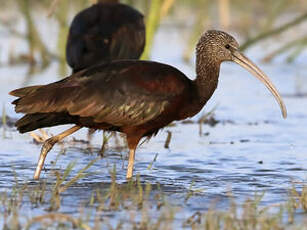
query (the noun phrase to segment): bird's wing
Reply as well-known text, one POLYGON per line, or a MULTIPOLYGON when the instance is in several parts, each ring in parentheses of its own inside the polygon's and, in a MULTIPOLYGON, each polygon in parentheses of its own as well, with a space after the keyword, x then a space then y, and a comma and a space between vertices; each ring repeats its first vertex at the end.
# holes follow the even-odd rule
POLYGON ((140 20, 130 23, 124 24, 115 31, 111 36, 109 49, 110 55, 111 60, 119 59, 138 59, 141 55, 144 49, 145 43, 145 28, 143 18, 138 19, 140 20))
POLYGON ((13 102, 16 106, 15 111, 28 114, 39 113, 66 112, 73 116, 90 117, 97 123, 107 123, 115 126, 136 125, 142 124, 159 116, 176 98, 184 89, 184 77, 180 76, 175 77, 173 73, 184 75, 172 67, 158 63, 152 62, 130 61, 120 61, 109 64, 101 65, 71 76, 61 81, 40 87, 31 93, 18 99, 13 102))

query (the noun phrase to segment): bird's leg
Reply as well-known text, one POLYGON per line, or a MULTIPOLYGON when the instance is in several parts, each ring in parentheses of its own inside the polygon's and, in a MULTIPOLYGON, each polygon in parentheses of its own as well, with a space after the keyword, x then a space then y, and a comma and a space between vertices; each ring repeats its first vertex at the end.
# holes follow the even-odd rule
POLYGON ((39 179, 42 168, 44 164, 45 159, 48 153, 52 148, 54 144, 60 141, 67 136, 68 136, 75 132, 81 128, 80 126, 75 126, 63 132, 56 136, 54 136, 46 140, 43 145, 41 149, 41 151, 37 166, 34 176, 34 179, 39 179))
POLYGON ((114 134, 114 138, 116 148, 117 147, 121 147, 120 140, 118 137, 118 135, 115 131, 114 134))
POLYGON ((140 140, 143 135, 139 133, 138 134, 134 133, 130 136, 131 135, 127 134, 127 139, 129 150, 128 168, 127 169, 126 179, 131 179, 133 175, 133 171, 135 155, 135 151, 138 144, 140 140))
POLYGON ((131 179, 133 175, 134 160, 135 158, 135 147, 134 149, 130 149, 129 152, 129 156, 128 165, 126 177, 127 179, 131 179))
POLYGON ((91 142, 92 138, 93 135, 96 130, 94 129, 88 129, 87 137, 89 142, 91 142))
POLYGON ((106 133, 103 129, 102 134, 102 144, 99 152, 102 157, 103 157, 106 145, 107 145, 108 139, 106 136, 106 133))

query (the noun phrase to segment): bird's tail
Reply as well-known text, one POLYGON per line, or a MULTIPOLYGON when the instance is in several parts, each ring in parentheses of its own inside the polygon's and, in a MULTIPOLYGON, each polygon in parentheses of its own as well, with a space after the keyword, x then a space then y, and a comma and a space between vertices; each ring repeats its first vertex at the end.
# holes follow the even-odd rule
POLYGON ((35 129, 48 127, 66 124, 73 123, 75 122, 73 117, 68 115, 64 113, 36 113, 32 114, 27 114, 20 119, 15 123, 15 125, 20 133, 23 133, 35 130, 35 129))
POLYGON ((42 102, 40 100, 47 96, 44 90, 40 93, 39 91, 47 87, 53 88, 56 83, 54 83, 46 86, 41 85, 26 87, 14 90, 10 92, 10 95, 19 97, 11 103, 16 105, 15 111, 25 113, 25 115, 15 123, 15 125, 20 133, 23 133, 35 130, 35 129, 48 127, 66 124, 76 123, 78 118, 75 116, 70 116, 67 112, 63 112, 53 111, 51 108, 50 111, 40 111, 40 107, 42 102), (35 109, 32 109, 34 105, 35 109))
POLYGON ((10 95, 18 97, 22 97, 32 93, 36 91, 38 88, 42 87, 42 85, 38 85, 36 86, 32 86, 21 88, 14 90, 9 93, 10 95))

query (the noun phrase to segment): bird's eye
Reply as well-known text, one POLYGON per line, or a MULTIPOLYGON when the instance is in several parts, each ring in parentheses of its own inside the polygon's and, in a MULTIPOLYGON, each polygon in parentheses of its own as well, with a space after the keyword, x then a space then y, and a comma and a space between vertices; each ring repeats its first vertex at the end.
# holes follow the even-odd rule
POLYGON ((226 49, 229 49, 230 47, 229 43, 228 45, 227 43, 225 46, 226 49))

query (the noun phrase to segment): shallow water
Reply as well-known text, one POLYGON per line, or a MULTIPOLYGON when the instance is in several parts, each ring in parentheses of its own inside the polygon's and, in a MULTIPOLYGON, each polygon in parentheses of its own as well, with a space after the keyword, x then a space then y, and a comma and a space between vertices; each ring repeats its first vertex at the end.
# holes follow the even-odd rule
MULTIPOLYGON (((307 97, 298 96, 307 93, 307 83, 306 78, 307 66, 298 61, 291 65, 277 61, 266 65, 258 62, 261 52, 266 45, 261 45, 247 53, 270 77, 284 98, 288 111, 288 118, 284 120, 274 99, 261 83, 237 65, 226 63, 222 65, 218 88, 202 112, 210 111, 216 104, 215 117, 220 122, 214 127, 203 125, 203 135, 199 135, 199 124, 183 124, 179 122, 173 127, 167 127, 147 143, 142 144, 136 152, 135 174, 140 174, 142 183, 149 182, 153 185, 160 184, 163 191, 173 197, 172 201, 179 204, 185 199, 187 191, 191 189, 198 191, 184 207, 184 213, 188 215, 196 211, 208 209, 213 202, 221 210, 229 205, 228 192, 232 191, 233 196, 240 202, 258 192, 266 191, 262 200, 263 204, 275 204, 285 201, 288 189, 294 184, 300 188, 306 179, 307 171, 306 143, 307 111, 307 97), (163 147, 168 131, 173 132, 169 150, 163 147), (158 156, 151 169, 147 169, 157 153, 158 156)), ((40 145, 34 143, 28 134, 21 135, 13 128, 8 127, 3 133, 1 140, 0 157, 0 191, 10 191, 18 178, 18 183, 26 183, 32 179, 40 149, 40 145)), ((118 183, 124 183, 127 162, 123 160, 128 152, 125 148, 117 149, 113 141, 107 149, 103 158, 99 160, 88 170, 89 174, 71 187, 63 194, 64 200, 59 211, 71 214, 79 213, 78 209, 83 202, 88 200, 95 189, 109 187, 111 180, 109 171, 116 165, 118 183)), ((55 146, 48 156, 41 176, 42 180, 48 178, 48 173, 53 167, 63 171, 70 162, 77 161, 70 178, 97 156, 101 140, 101 132, 97 132, 91 141, 94 154, 89 154, 87 144, 77 142, 71 143, 72 137, 67 138, 67 142, 55 146), (55 166, 51 164, 64 147, 66 150, 65 154, 60 156, 55 166)), ((45 71, 25 81, 26 66, 0 67, 0 100, 4 104, 7 114, 14 119, 21 116, 15 113, 10 103, 14 98, 7 95, 10 90, 23 86, 24 82, 28 85, 45 83, 58 80, 57 66, 55 62, 45 71)), ((182 44, 175 30, 167 31, 162 28, 157 36, 152 59, 174 65, 193 79, 195 67, 183 63, 180 58, 182 44), (165 40, 170 41, 166 49, 165 40)), ((87 140, 87 129, 75 133, 74 137, 81 140, 87 140)), ((48 128, 49 133, 55 134, 68 127, 48 128)), ((46 212, 42 209, 36 209, 30 215, 46 212)), ((29 216, 29 206, 22 211, 29 216)), ((201 114, 191 119, 196 121, 201 114)))

